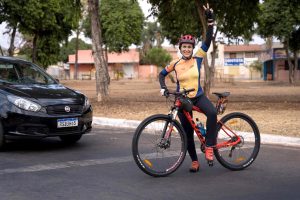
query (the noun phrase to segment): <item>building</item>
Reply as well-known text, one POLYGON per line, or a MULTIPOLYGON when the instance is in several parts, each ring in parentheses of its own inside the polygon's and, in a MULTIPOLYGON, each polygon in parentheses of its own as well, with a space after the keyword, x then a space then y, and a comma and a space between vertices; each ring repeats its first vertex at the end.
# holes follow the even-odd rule
MULTIPOLYGON (((262 45, 230 45, 218 44, 218 48, 215 63, 216 72, 215 77, 217 78, 230 77, 234 79, 261 79, 261 72, 255 71, 250 68, 250 64, 257 60, 261 60, 264 59, 266 53, 262 45)), ((208 53, 208 60, 212 59, 210 53, 208 53)))
MULTIPOLYGON (((117 53, 108 53, 108 68, 109 74, 112 79, 116 78, 116 79, 121 77, 128 78, 137 78, 138 76, 139 56, 139 52, 135 49, 131 49, 127 52, 117 53)), ((95 79, 95 72, 94 61, 92 53, 92 50, 78 50, 78 79, 95 79)), ((75 74, 75 54, 73 55, 69 55, 69 60, 68 64, 70 65, 70 78, 74 80, 75 74)))
MULTIPOLYGON (((265 60, 263 63, 263 79, 266 80, 289 81, 289 67, 287 59, 287 56, 282 44, 275 44, 273 47, 269 52, 270 58, 265 60)), ((295 72, 295 77, 294 75, 295 80, 300 80, 300 57, 298 60, 298 68, 295 72)), ((294 58, 291 58, 293 64, 295 63, 294 58)))
MULTIPOLYGON (((245 80, 273 80, 288 81, 289 72, 285 53, 282 44, 274 43, 271 49, 263 45, 252 44, 246 45, 230 45, 218 44, 215 62, 215 78, 222 80, 232 80, 236 79, 245 80), (250 67, 251 63, 258 60, 262 63, 262 71, 257 71, 251 68, 250 67)), ((139 65, 139 61, 140 61, 138 49, 131 49, 127 52, 117 53, 108 53, 108 66, 109 74, 112 79, 127 78, 131 79, 136 78, 142 79, 149 78, 156 78, 160 70, 157 66, 151 65, 139 65)), ((78 50, 78 79, 95 79, 95 72, 94 61, 92 55, 92 50, 78 50)), ((74 66, 75 62, 75 55, 69 55, 69 75, 70 79, 73 79, 75 74, 74 66)), ((180 55, 177 47, 164 47, 171 55, 173 59, 177 59, 180 55)), ((207 53, 209 64, 211 61, 211 56, 212 46, 207 53)), ((295 78, 300 79, 299 69, 297 70, 295 78)), ((204 72, 204 67, 202 67, 202 75, 204 72)))
MULTIPOLYGON (((154 65, 139 65, 140 58, 138 49, 131 49, 127 52, 125 51, 121 53, 108 53, 108 66, 109 74, 112 79, 127 78, 131 79, 134 78, 144 79, 147 78, 156 78, 158 74, 158 67, 154 65)), ((92 54, 92 50, 78 50, 78 79, 95 79, 95 71, 94 62, 92 54)), ((73 55, 69 55, 69 75, 70 79, 75 79, 75 54, 73 55)), ((174 47, 164 47, 169 52, 173 59, 178 58, 178 49, 174 47)))
MULTIPOLYGON (((285 81, 289 81, 289 69, 286 54, 282 43, 273 43, 272 47, 268 47, 264 44, 260 45, 255 44, 243 45, 228 45, 218 44, 217 56, 215 62, 216 71, 215 78, 230 77, 233 79, 240 79, 249 80, 256 79, 285 81), (250 64, 257 60, 262 63, 262 71, 260 72, 249 68, 250 64)), ((295 80, 300 80, 300 62, 298 65, 298 70, 295 71, 295 80)), ((208 53, 208 59, 211 59, 210 53, 208 53)))
POLYGON ((173 60, 178 59, 180 57, 180 53, 179 52, 178 47, 172 46, 168 46, 170 47, 162 47, 171 55, 172 59, 173 60))

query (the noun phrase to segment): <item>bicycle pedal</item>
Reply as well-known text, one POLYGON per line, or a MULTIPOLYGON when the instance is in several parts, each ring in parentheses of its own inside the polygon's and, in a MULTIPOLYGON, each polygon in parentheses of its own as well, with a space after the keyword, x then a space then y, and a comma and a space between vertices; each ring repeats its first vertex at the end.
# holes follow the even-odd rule
POLYGON ((209 166, 209 167, 213 167, 214 164, 213 161, 207 161, 207 162, 209 166))

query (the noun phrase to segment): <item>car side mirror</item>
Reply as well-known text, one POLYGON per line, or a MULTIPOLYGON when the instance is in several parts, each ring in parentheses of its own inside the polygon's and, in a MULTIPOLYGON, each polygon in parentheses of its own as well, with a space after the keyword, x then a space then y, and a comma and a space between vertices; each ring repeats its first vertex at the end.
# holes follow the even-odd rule
POLYGON ((59 83, 60 83, 59 79, 54 79, 59 83))

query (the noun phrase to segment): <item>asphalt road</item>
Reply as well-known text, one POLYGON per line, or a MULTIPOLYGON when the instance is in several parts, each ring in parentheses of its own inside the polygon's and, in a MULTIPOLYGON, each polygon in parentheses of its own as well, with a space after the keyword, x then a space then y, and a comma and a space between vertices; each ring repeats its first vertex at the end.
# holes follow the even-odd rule
POLYGON ((188 173, 190 162, 188 155, 182 166, 173 174, 164 178, 153 178, 143 173, 134 163, 131 153, 131 140, 134 132, 128 129, 94 128, 92 133, 84 136, 78 144, 70 146, 63 145, 57 138, 47 139, 39 141, 19 141, 9 143, 6 151, 0 153, 0 200, 52 200, 65 199, 79 200, 128 199, 132 200, 143 199, 181 199, 233 199, 252 200, 269 199, 276 200, 283 199, 296 200, 300 199, 299 189, 300 183, 300 148, 263 145, 256 161, 250 167, 245 170, 237 172, 229 171, 216 162, 212 168, 205 163, 202 153, 200 156, 201 168, 197 174, 188 173))

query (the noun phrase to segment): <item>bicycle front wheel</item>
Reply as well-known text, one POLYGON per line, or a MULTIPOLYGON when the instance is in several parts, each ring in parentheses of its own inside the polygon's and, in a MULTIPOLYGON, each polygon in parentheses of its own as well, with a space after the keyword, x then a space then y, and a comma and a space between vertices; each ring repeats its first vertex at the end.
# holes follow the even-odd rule
POLYGON ((256 158, 259 152, 260 146, 260 135, 259 130, 255 122, 247 115, 242 113, 234 112, 236 113, 231 113, 225 116, 219 121, 217 131, 217 146, 221 146, 227 142, 232 142, 237 141, 238 137, 242 140, 235 145, 231 146, 225 146, 214 149, 214 153, 216 158, 220 164, 227 168, 231 170, 241 170, 251 165, 256 158))
POLYGON ((154 115, 142 121, 136 130, 132 143, 132 151, 134 159, 139 168, 145 173, 152 176, 157 177, 166 176, 176 171, 183 161, 185 157, 186 153, 186 137, 181 126, 178 121, 172 120, 168 115, 154 115))

